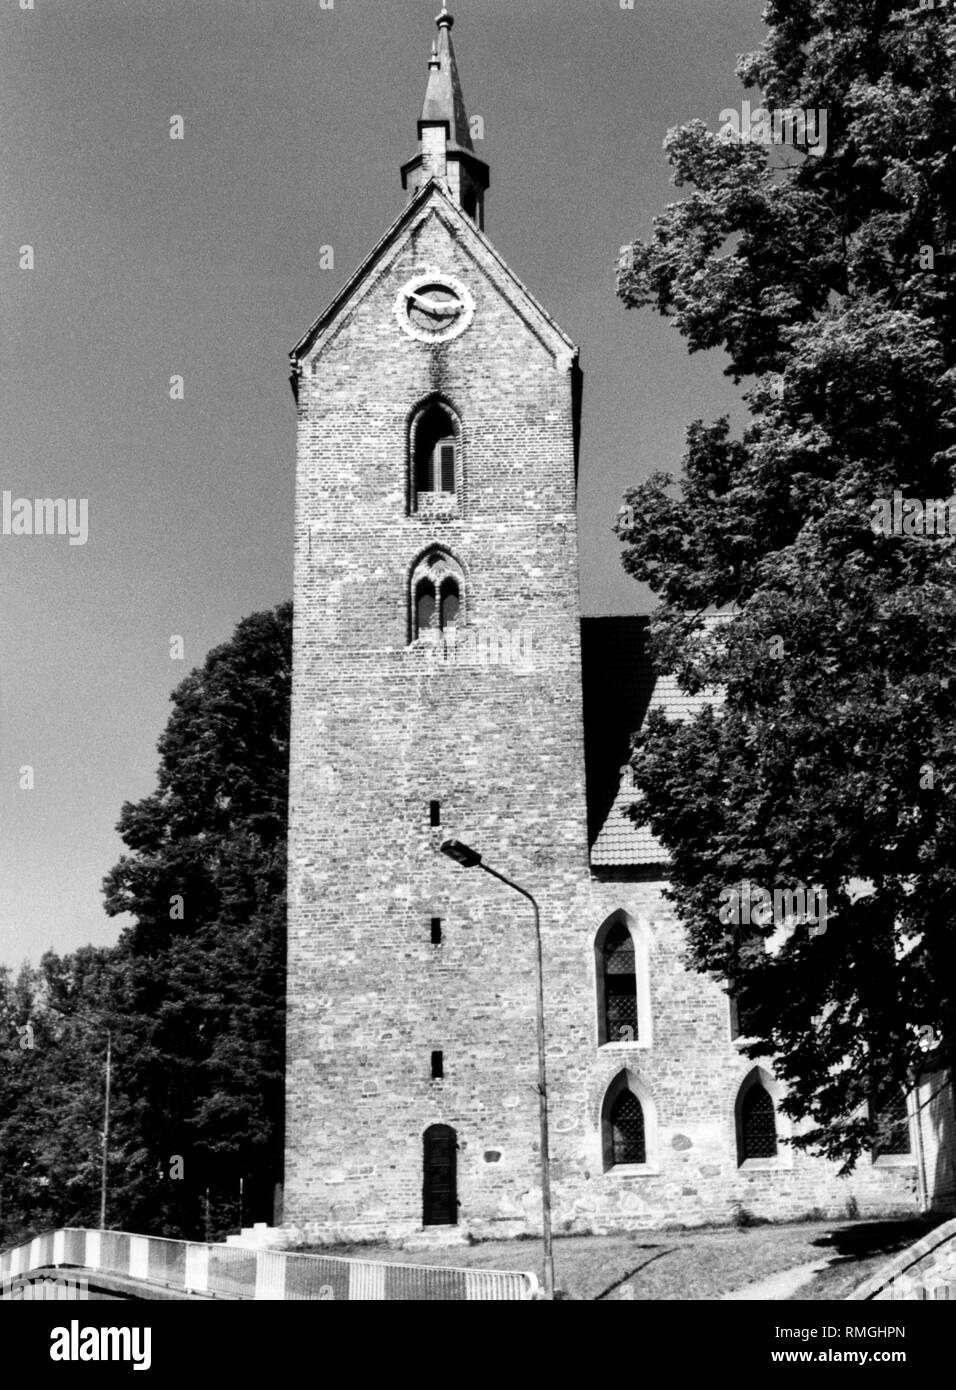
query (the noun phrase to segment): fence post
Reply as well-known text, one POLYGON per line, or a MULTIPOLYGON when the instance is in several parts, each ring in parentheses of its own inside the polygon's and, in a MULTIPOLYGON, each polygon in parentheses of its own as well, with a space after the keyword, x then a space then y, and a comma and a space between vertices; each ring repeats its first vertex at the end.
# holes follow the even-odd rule
POLYGON ((208 1291, 209 1246, 191 1243, 187 1245, 186 1254, 184 1286, 186 1290, 204 1293, 208 1291))

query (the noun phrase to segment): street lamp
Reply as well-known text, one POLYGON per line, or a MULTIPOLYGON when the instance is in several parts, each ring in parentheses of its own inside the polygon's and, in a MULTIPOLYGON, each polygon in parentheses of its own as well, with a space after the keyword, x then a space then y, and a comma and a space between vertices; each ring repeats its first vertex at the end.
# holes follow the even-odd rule
POLYGON ((551 1225, 550 1158, 549 1149, 544 1015, 542 950, 539 907, 532 894, 509 878, 484 863, 480 853, 459 840, 447 840, 440 845, 441 852, 464 868, 478 867, 513 889, 529 901, 533 907, 536 944, 537 982, 537 1033, 542 1202, 542 1225, 544 1249, 544 1295, 547 1300, 554 1299, 554 1274, 551 1225))

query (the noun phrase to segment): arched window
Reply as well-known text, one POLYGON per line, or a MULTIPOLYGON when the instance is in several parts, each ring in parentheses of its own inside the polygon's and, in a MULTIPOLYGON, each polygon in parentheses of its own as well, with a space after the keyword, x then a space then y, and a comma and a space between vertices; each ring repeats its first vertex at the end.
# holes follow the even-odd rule
POLYGON ((764 1159, 777 1157, 776 1113, 772 1098, 762 1085, 754 1085, 743 1099, 741 1122, 742 1161, 749 1159, 764 1159))
POLYGON ((604 1167, 606 1171, 619 1166, 648 1166, 650 1153, 656 1150, 656 1113, 652 1098, 637 1076, 629 1071, 621 1071, 611 1082, 604 1097, 601 1114, 601 1132, 604 1167))
POLYGON ((649 929, 643 924, 635 923, 625 911, 618 910, 607 918, 599 930, 594 942, 597 998, 597 1033, 599 1046, 618 1044, 649 1046, 651 1041, 650 995, 648 973, 649 929))
POLYGON ((876 1113, 875 1117, 879 1130, 873 1150, 873 1159, 908 1156, 912 1153, 908 1112, 905 1097, 901 1093, 896 1095, 876 1113))
POLYGON ((639 1100, 630 1090, 623 1090, 612 1104, 609 1120, 611 1131, 612 1161, 614 1165, 629 1164, 644 1164, 646 1160, 646 1148, 643 1110, 639 1100))
POLYGON ((411 609, 411 641, 431 633, 434 640, 462 621, 465 595, 464 576, 461 567, 448 552, 436 546, 420 558, 412 570, 410 591, 411 609))
POLYGON ((414 421, 412 427, 412 461, 415 508, 421 495, 441 494, 454 499, 458 483, 458 438, 455 422, 449 412, 437 402, 433 402, 414 421))
POLYGON ((763 1069, 757 1067, 746 1077, 738 1093, 735 1109, 737 1137, 738 1161, 740 1165, 756 1160, 763 1161, 775 1160, 778 1156, 778 1141, 776 1109, 773 1096, 768 1086, 769 1076, 763 1069))
POLYGON ((605 1031, 609 1041, 639 1040, 634 949, 629 930, 622 922, 616 922, 606 935, 602 955, 604 984, 605 1031))

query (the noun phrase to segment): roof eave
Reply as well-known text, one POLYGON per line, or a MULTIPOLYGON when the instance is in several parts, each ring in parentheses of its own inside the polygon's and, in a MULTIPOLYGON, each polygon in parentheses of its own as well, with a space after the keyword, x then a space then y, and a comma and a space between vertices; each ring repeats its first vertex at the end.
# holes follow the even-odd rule
POLYGON ((352 275, 296 344, 289 355, 292 361, 299 361, 310 349, 320 331, 333 316, 339 307, 349 296, 368 268, 399 230, 401 226, 426 198, 435 181, 430 178, 412 197, 376 244, 355 270, 352 275))

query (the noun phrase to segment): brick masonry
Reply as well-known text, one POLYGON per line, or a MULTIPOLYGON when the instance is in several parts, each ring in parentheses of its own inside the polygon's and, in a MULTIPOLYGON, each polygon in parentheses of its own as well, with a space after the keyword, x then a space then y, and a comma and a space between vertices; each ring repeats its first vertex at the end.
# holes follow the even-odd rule
POLYGON ((844 1215, 851 1197, 862 1213, 913 1209, 914 1164, 867 1165, 847 1180, 822 1160, 791 1155, 741 1170, 737 1162, 734 1099, 752 1067, 731 1040, 727 997, 714 983, 681 968, 681 932, 661 897, 663 882, 592 872, 588 859, 575 502, 575 350, 438 184, 418 191, 397 223, 301 346, 295 571, 295 639, 290 807, 287 1140, 284 1225, 310 1240, 410 1235, 422 1229, 423 1131, 439 1122, 457 1131, 460 1226, 480 1236, 535 1231, 540 1217, 532 920, 528 903, 479 870, 464 870, 437 852, 444 837, 462 838, 539 898, 543 925, 555 1230, 598 1231, 729 1219, 737 1202, 759 1216, 844 1215), (465 572, 464 626, 530 631, 530 657, 521 669, 430 660, 424 642, 410 641, 410 575, 431 545, 445 546, 465 572), (638 1044, 598 1045, 594 937, 615 911, 627 913, 648 991, 638 1044), (455 505, 443 514, 409 512, 409 423, 416 408, 437 394, 460 420, 462 475, 455 505), (475 302, 468 330, 444 344, 417 340, 400 331, 394 307, 402 286, 433 270, 464 283, 475 302), (645 1168, 603 1171, 600 1109, 608 1086, 626 1068, 643 1099, 649 1139, 645 1168), (444 1078, 431 1080, 430 1057, 444 1052, 444 1078), (442 918, 442 944, 431 944, 430 920, 442 918), (441 827, 428 823, 432 800, 441 802, 441 827))

